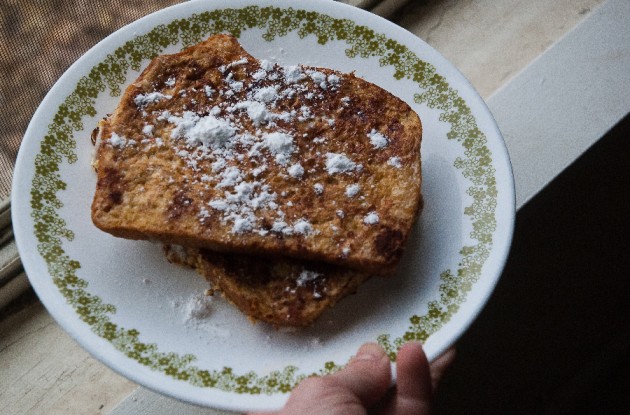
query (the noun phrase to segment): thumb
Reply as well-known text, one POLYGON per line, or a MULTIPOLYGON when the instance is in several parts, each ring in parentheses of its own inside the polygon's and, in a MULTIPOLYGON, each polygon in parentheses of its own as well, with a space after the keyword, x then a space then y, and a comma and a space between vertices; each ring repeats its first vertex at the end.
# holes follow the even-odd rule
POLYGON ((391 376, 391 370, 390 361, 384 350, 376 344, 369 343, 362 346, 355 357, 348 364, 344 369, 332 375, 307 378, 296 387, 280 414, 291 414, 362 415, 366 413, 366 409, 384 396, 390 386, 391 376))

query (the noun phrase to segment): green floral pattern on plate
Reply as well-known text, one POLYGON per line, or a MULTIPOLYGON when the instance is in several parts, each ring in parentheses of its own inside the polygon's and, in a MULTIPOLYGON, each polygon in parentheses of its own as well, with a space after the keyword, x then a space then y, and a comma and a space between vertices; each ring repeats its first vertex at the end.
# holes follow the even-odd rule
MULTIPOLYGON (((160 351, 156 344, 141 342, 139 330, 123 328, 111 320, 117 309, 88 291, 88 283, 76 275, 82 264, 66 255, 62 247, 62 240, 72 241, 74 235, 58 212, 63 204, 56 195, 68 187, 59 174, 61 162, 77 162, 75 132, 84 130, 83 116, 96 117, 95 101, 100 94, 108 90, 111 96, 119 96, 129 70, 140 70, 143 60, 154 58, 168 46, 181 44, 185 47, 197 43, 214 33, 229 32, 238 37, 245 30, 253 28, 263 29, 263 39, 267 41, 295 32, 301 37, 316 36, 318 43, 323 45, 332 40, 344 41, 348 46, 345 54, 350 58, 378 57, 381 66, 393 66, 395 79, 411 79, 419 88, 414 100, 440 112, 440 120, 451 126, 446 138, 459 142, 463 147, 465 156, 455 159, 455 166, 471 184, 467 192, 474 202, 463 211, 470 218, 473 230, 470 236, 477 243, 460 249, 461 258, 456 270, 444 270, 440 276, 439 297, 429 303, 427 314, 410 316, 408 330, 402 336, 392 339, 389 333, 377 337, 393 360, 399 347, 408 340, 425 340, 443 326, 454 315, 481 274, 482 268, 491 251, 493 234, 496 228, 497 187, 491 154, 484 135, 479 129, 468 105, 430 63, 424 62, 405 46, 365 26, 359 25, 348 19, 338 19, 317 12, 287 8, 249 6, 244 8, 213 10, 158 26, 145 35, 135 37, 118 48, 79 80, 75 89, 59 107, 52 120, 35 159, 35 174, 31 190, 31 206, 38 251, 46 263, 53 281, 66 300, 97 335, 107 340, 122 353, 143 365, 172 377, 200 387, 209 387, 236 393, 257 394, 287 393, 306 375, 293 365, 260 377, 256 372, 236 373, 229 366, 216 370, 205 370, 194 365, 195 356, 160 351)), ((317 374, 332 373, 342 366, 328 361, 317 374)))

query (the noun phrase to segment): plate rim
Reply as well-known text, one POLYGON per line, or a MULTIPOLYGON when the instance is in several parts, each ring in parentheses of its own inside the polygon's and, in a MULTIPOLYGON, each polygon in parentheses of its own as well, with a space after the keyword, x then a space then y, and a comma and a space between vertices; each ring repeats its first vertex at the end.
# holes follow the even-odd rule
MULTIPOLYGON (((508 190, 507 199, 510 216, 507 221, 506 225, 503 229, 506 242, 501 247, 500 252, 494 251, 500 248, 495 245, 492 250, 498 258, 497 263, 493 268, 493 278, 483 277, 491 282, 490 288, 483 291, 481 300, 477 300, 477 307, 459 326, 455 333, 451 336, 452 340, 436 350, 431 358, 437 357, 449 345, 454 343, 467 329, 481 311, 492 293, 506 262, 510 246, 514 228, 515 197, 513 176, 507 148, 490 110, 466 78, 449 62, 430 46, 414 35, 402 28, 377 16, 371 14, 365 11, 348 5, 319 0, 306 4, 299 4, 300 9, 316 11, 318 13, 329 13, 336 8, 340 8, 348 13, 361 15, 361 25, 373 28, 378 24, 372 24, 371 20, 387 27, 386 33, 389 38, 395 32, 397 39, 411 36, 403 44, 413 50, 413 43, 418 42, 422 43, 424 47, 434 51, 435 56, 431 56, 430 63, 434 64, 436 56, 443 61, 438 63, 440 67, 446 66, 459 77, 457 86, 459 90, 466 88, 470 95, 465 102, 472 107, 490 117, 490 123, 485 125, 484 131, 492 127, 494 135, 499 139, 494 143, 493 152, 501 151, 502 158, 496 158, 495 163, 499 160, 505 161, 503 168, 511 173, 502 179, 507 181, 506 186, 501 190, 508 190), (470 100, 475 101, 475 105, 470 105, 470 100), (328 9, 326 11, 320 10, 320 8, 328 9)), ((209 10, 245 7, 243 5, 252 5, 261 6, 267 4, 284 9, 296 4, 289 1, 267 1, 243 0, 230 3, 229 7, 223 7, 221 2, 207 2, 199 1, 175 5, 146 16, 118 30, 99 42, 67 69, 50 90, 34 114, 24 137, 25 139, 34 134, 34 122, 43 116, 39 114, 48 106, 58 106, 53 103, 59 86, 71 79, 73 74, 80 68, 102 49, 107 50, 108 44, 117 45, 122 44, 115 42, 120 38, 134 38, 126 32, 132 32, 137 26, 141 26, 146 22, 153 19, 158 20, 163 16, 169 15, 173 9, 182 10, 191 4, 202 5, 209 10)), ((153 388, 144 379, 135 379, 132 372, 120 370, 111 364, 113 359, 115 360, 122 356, 124 361, 134 360, 125 356, 115 348, 111 357, 107 356, 102 350, 98 351, 88 348, 78 332, 67 320, 60 311, 51 314, 67 332, 68 332, 93 356, 124 376, 159 392, 174 396, 179 399, 184 399, 197 404, 209 405, 209 402, 190 400, 186 397, 173 395, 172 390, 165 390, 159 387, 153 388)), ((22 167, 19 171, 16 167, 11 196, 13 205, 17 207, 23 206, 21 202, 17 200, 20 193, 19 187, 24 184, 26 174, 22 167)), ((16 233, 16 240, 20 254, 28 252, 28 248, 22 245, 22 235, 17 236, 23 231, 22 219, 18 213, 19 209, 13 209, 12 218, 18 229, 16 233)), ((24 146, 20 145, 16 166, 23 165, 27 155, 23 153, 24 146)), ((50 302, 41 297, 47 297, 38 291, 37 284, 31 283, 47 309, 52 308, 50 302)), ((28 272, 31 268, 37 268, 29 261, 24 261, 24 267, 28 274, 33 275, 28 272)), ((257 406, 251 409, 259 410, 264 409, 277 409, 276 405, 270 408, 257 406)), ((96 338, 106 344, 110 343, 90 330, 96 338)), ((236 409, 241 410, 242 406, 235 407, 229 404, 223 409, 236 409)), ((32 175, 29 175, 30 180, 26 180, 27 188, 32 186, 32 175)), ((224 407, 214 402, 210 405, 217 407, 224 407)), ((186 16, 192 16, 193 12, 186 12, 186 16)), ((64 302, 63 306, 68 307, 68 303, 64 302)), ((110 47, 110 54, 115 48, 110 47)), ((449 74, 450 81, 454 74, 449 74)), ((169 17, 173 20, 180 17, 169 17)), ((68 91, 61 97, 65 98, 68 91)), ((161 23, 154 23, 153 27, 161 23)), ((29 276, 29 280, 34 280, 29 276)))

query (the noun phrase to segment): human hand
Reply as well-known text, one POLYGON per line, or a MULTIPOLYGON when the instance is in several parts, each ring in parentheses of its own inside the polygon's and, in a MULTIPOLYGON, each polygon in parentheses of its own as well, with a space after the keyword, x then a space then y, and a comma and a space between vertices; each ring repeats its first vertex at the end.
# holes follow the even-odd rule
POLYGON ((389 358, 381 347, 373 343, 364 344, 355 356, 344 369, 334 374, 322 377, 310 377, 301 382, 293 391, 284 408, 276 413, 269 413, 265 415, 364 415, 368 413, 391 415, 422 415, 429 414, 433 392, 442 374, 454 357, 454 349, 449 350, 430 366, 420 343, 411 342, 404 345, 398 352, 396 364, 397 379, 396 386, 390 389, 391 381, 391 367, 389 358))

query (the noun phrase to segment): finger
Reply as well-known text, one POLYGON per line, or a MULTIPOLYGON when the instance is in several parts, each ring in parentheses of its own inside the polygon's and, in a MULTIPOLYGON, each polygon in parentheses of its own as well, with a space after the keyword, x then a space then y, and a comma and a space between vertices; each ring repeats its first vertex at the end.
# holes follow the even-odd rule
POLYGON ((433 393, 435 393, 444 375, 452 363, 455 359, 456 355, 456 349, 453 347, 447 350, 430 364, 432 383, 432 387, 433 393))
POLYGON ((331 376, 340 386, 349 391, 360 400, 364 406, 370 406, 384 396, 388 389, 391 383, 391 363, 389 358, 382 347, 374 343, 367 343, 360 348, 357 354, 342 371, 336 373, 331 376))
POLYGON ((329 376, 307 378, 295 388, 281 414, 324 414, 328 415, 337 414, 365 414, 365 407, 371 405, 382 397, 387 391, 391 378, 391 370, 389 358, 381 347, 375 344, 366 344, 361 347, 356 355, 343 370, 329 376))
POLYGON ((398 353, 396 365, 397 372, 396 393, 392 403, 390 412, 399 415, 413 415, 429 414, 432 396, 432 388, 430 371, 430 367, 425 354, 420 343, 415 342, 411 342, 402 346, 398 353))

